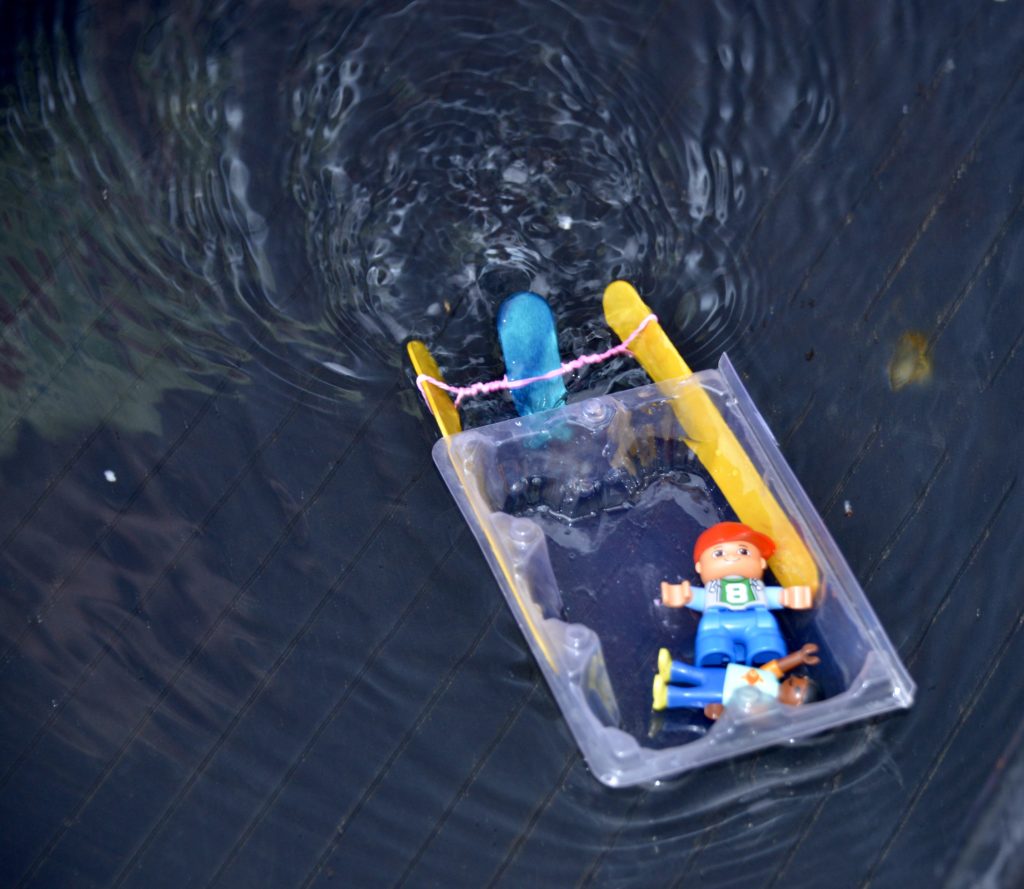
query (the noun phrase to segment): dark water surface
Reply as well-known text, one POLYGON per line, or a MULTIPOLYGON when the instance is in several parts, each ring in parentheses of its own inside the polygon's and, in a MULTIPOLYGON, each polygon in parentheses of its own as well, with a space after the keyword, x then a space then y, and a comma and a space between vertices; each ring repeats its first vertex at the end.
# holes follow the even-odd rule
MULTIPOLYGON (((7 3, 0 14, 0 467, 0 886, 814 886, 1017 885, 1022 873, 1019 821, 1024 654, 1020 586, 1024 301, 1024 10, 1019 3, 577 3, 321 2, 7 3), (402 344, 423 337, 456 383, 501 376, 493 318, 508 291, 530 287, 551 298, 565 356, 612 346, 598 309, 602 287, 616 276, 632 279, 694 368, 712 367, 727 349, 920 686, 916 709, 640 790, 613 793, 589 776, 489 572, 428 457, 434 433, 411 385, 402 344)), ((568 380, 571 394, 635 386, 646 377, 622 358, 568 380)), ((509 414, 497 398, 467 408, 470 426, 509 414)))

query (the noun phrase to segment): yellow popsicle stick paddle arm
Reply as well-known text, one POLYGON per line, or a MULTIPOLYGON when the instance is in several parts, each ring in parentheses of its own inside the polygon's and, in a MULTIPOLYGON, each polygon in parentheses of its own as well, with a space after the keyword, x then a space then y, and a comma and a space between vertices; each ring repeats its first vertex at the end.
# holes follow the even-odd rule
MULTIPOLYGON (((447 437, 461 431, 461 422, 458 411, 448 393, 429 382, 424 382, 423 389, 429 408, 443 436, 447 437)), ((414 340, 407 343, 407 353, 417 376, 424 375, 437 380, 443 380, 438 364, 422 341, 414 340)))
MULTIPOLYGON (((820 581, 817 567, 803 540, 779 504, 721 414, 705 391, 698 386, 683 386, 672 390, 674 411, 693 450, 715 481, 742 522, 768 535, 775 541, 777 548, 769 563, 775 576, 783 586, 807 585, 816 592, 820 581)), ((661 384, 687 377, 693 374, 658 323, 650 323, 629 348, 654 382, 661 384)), ((607 323, 622 340, 628 337, 651 311, 628 281, 614 281, 605 289, 603 301, 607 323)))
MULTIPOLYGON (((484 533, 491 553, 512 594, 516 600, 525 625, 526 632, 534 639, 543 657, 556 673, 559 669, 546 638, 537 625, 532 612, 526 601, 529 596, 525 581, 516 577, 503 553, 502 547, 489 529, 490 524, 483 515, 479 504, 471 497, 468 501, 477 518, 477 525, 484 533)), ((460 416, 449 394, 426 380, 422 386, 427 401, 451 456, 452 442, 451 437, 462 431, 460 416)), ((417 376, 421 374, 443 382, 439 366, 423 342, 415 340, 407 344, 407 353, 417 376)), ((468 483, 460 461, 450 456, 451 463, 464 489, 468 489, 468 483)))
MULTIPOLYGON (((679 379, 691 376, 692 372, 658 322, 651 322, 630 345, 630 350, 654 382, 679 379)), ((624 341, 652 313, 632 285, 625 281, 617 280, 609 284, 604 291, 603 308, 607 324, 624 341)))

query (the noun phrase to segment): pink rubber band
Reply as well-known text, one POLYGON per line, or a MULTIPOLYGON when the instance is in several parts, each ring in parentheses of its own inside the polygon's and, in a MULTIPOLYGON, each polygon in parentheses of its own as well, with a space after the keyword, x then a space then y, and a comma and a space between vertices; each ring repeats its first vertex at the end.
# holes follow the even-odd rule
POLYGON ((511 381, 506 376, 498 380, 475 383, 469 386, 461 387, 451 385, 425 374, 417 375, 416 384, 425 401, 426 399, 425 383, 429 383, 455 396, 454 404, 456 408, 464 398, 521 388, 537 382, 553 379, 589 365, 598 364, 620 354, 629 353, 629 347, 650 323, 657 322, 657 317, 653 313, 646 316, 622 343, 601 353, 584 355, 563 364, 559 367, 542 375, 511 381))

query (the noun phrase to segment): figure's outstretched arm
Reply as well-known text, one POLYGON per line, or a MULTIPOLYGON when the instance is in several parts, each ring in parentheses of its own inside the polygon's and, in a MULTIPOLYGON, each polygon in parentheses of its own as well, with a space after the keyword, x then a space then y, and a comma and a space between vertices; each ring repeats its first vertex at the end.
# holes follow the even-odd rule
POLYGON ((685 606, 689 604, 692 598, 691 584, 687 581, 675 584, 665 581, 661 581, 661 603, 667 607, 677 608, 685 606))
POLYGON ((771 586, 766 585, 764 589, 768 608, 774 610, 785 608, 800 610, 805 610, 813 607, 813 593, 810 586, 800 585, 787 587, 771 586))
POLYGON ((705 611, 705 588, 693 585, 687 580, 677 584, 661 581, 661 596, 660 603, 666 607, 677 608, 685 606, 700 612, 705 611))
POLYGON ((782 658, 776 659, 765 664, 762 668, 769 671, 777 678, 781 679, 785 673, 802 665, 813 665, 819 663, 821 659, 817 656, 818 646, 813 643, 807 643, 798 650, 789 654, 782 658))
POLYGON ((793 609, 804 610, 811 608, 813 604, 813 593, 810 586, 806 585, 796 585, 781 589, 780 600, 782 606, 793 609))

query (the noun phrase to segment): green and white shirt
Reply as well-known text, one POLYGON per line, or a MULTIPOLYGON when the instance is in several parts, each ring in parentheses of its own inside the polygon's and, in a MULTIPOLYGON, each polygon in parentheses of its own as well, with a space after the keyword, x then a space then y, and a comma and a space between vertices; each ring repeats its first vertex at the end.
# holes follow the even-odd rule
POLYGON ((735 576, 710 581, 703 587, 691 586, 692 599, 689 605, 693 610, 702 611, 713 609, 723 609, 735 611, 743 611, 759 606, 772 610, 781 608, 781 587, 766 586, 761 580, 735 576))

